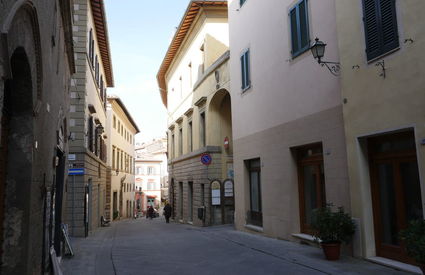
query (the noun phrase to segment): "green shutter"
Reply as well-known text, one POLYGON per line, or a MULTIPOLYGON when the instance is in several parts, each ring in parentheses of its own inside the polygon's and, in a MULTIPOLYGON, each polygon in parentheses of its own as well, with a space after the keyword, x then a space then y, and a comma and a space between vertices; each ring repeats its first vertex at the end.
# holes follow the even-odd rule
POLYGON ((363 0, 364 23, 366 44, 367 59, 370 60, 386 53, 398 47, 399 46, 399 42, 395 4, 395 0, 363 0))
POLYGON ((297 53, 298 53, 299 49, 298 42, 298 36, 297 17, 297 10, 295 6, 290 12, 291 30, 292 48, 292 53, 293 55, 297 53))
POLYGON ((310 48, 309 26, 308 17, 308 4, 307 0, 302 0, 296 4, 289 12, 291 29, 292 51, 292 56, 295 57, 301 54, 310 48))

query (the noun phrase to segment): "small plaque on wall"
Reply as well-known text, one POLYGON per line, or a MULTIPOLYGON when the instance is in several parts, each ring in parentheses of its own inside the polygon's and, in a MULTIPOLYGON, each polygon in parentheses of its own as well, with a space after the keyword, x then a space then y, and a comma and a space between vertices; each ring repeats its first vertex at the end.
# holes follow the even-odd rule
POLYGON ((221 205, 221 185, 220 181, 216 180, 215 180, 211 182, 211 204, 214 205, 221 205))
POLYGON ((234 195, 234 187, 233 180, 229 179, 228 179, 224 181, 224 196, 227 197, 233 197, 234 195))

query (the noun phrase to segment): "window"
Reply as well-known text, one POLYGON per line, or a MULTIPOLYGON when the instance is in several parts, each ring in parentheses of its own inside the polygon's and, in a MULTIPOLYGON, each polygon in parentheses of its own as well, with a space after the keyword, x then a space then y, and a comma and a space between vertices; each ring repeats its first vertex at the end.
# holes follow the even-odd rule
POLYGON ((99 66, 98 57, 96 54, 95 61, 95 81, 98 86, 99 86, 99 66))
POLYGON ((120 133, 120 128, 121 130, 120 126, 121 128, 121 124, 119 120, 118 123, 118 133, 120 133))
POLYGON ((101 100, 103 101, 105 100, 104 85, 103 77, 101 74, 100 79, 100 90, 101 100))
POLYGON ((183 139, 182 128, 180 128, 179 131, 179 155, 180 157, 183 153, 183 139))
POLYGON ((261 164, 260 159, 255 159, 247 161, 247 165, 249 174, 249 184, 250 204, 250 208, 248 212, 247 219, 248 217, 247 223, 258 226, 262 226, 262 211, 261 188, 261 164))
POLYGON ((175 152, 174 147, 175 149, 174 145, 175 147, 174 143, 175 145, 175 138, 174 134, 172 134, 171 139, 170 145, 170 149, 171 153, 170 152, 171 158, 174 158, 174 154, 175 152))
POLYGON ((245 0, 240 0, 239 3, 240 1, 240 6, 241 6, 247 1, 245 0))
POLYGON ((205 147, 206 145, 206 125, 205 116, 205 112, 202 112, 200 115, 200 147, 205 147))
POLYGON ((116 118, 114 114, 113 119, 113 128, 116 129, 116 118))
POLYGON ((150 166, 149 166, 147 170, 147 174, 150 175, 154 175, 155 173, 155 168, 150 166))
POLYGON ((88 54, 89 56, 90 63, 93 67, 94 57, 94 44, 93 35, 93 31, 94 30, 90 29, 89 36, 89 41, 88 39, 89 47, 89 52, 88 54))
POLYGON ((243 91, 248 89, 250 86, 251 85, 250 80, 250 72, 249 63, 250 61, 249 50, 246 50, 241 56, 240 58, 241 62, 241 70, 242 76, 241 74, 242 83, 241 87, 243 91))
POLYGON ((322 147, 322 144, 315 144, 297 149, 298 174, 299 184, 299 193, 301 233, 312 234, 310 227, 313 209, 323 207, 326 205, 324 171, 322 147))
POLYGON ((308 9, 307 0, 302 0, 292 8, 289 13, 291 30, 292 52, 293 59, 306 51, 310 48, 309 26, 308 19, 308 9))
POLYGON ((363 0, 364 22, 366 41, 366 46, 367 60, 373 59, 391 51, 399 47, 399 41, 396 11, 395 0, 363 0))
POLYGON ((112 169, 115 170, 115 147, 113 147, 112 152, 112 169))
POLYGON ((191 120, 188 124, 188 144, 189 152, 192 152, 193 150, 193 140, 192 142, 193 138, 192 137, 193 133, 192 122, 191 120))

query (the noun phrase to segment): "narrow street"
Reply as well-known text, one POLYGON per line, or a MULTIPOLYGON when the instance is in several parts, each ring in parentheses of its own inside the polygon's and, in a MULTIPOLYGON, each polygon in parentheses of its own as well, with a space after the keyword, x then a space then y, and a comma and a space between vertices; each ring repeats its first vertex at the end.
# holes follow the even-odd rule
POLYGON ((317 248, 236 231, 230 226, 224 226, 201 228, 173 223, 166 224, 163 217, 152 220, 140 219, 117 222, 108 227, 99 229, 91 236, 87 238, 71 238, 75 254, 74 258, 65 258, 62 262, 62 268, 65 275, 100 274, 104 275, 115 274, 126 275, 139 274, 290 274, 406 274, 395 270, 349 257, 343 257, 340 261, 334 262, 325 261, 321 251, 317 248))

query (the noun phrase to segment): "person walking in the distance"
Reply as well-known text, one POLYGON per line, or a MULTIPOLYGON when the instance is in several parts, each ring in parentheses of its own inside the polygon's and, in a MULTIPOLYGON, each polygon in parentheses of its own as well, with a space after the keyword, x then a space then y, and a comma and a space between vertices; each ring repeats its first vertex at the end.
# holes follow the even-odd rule
POLYGON ((154 215, 154 210, 152 206, 149 206, 148 209, 147 213, 147 217, 150 219, 153 219, 154 215))
POLYGON ((165 206, 164 207, 164 214, 166 221, 166 223, 169 223, 170 215, 171 217, 172 208, 168 202, 167 202, 165 206))

